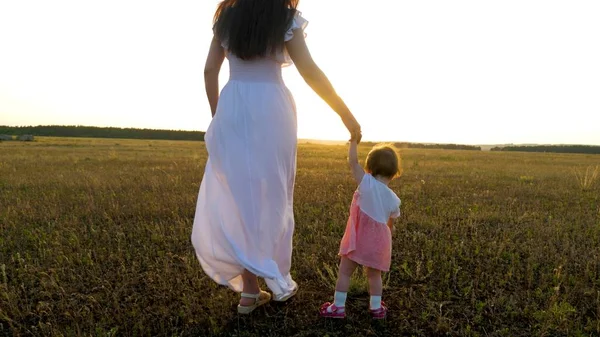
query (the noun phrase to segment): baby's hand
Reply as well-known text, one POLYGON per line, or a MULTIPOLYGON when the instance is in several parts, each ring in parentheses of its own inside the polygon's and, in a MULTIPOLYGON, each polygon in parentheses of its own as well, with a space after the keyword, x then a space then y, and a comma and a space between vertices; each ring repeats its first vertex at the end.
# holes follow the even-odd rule
POLYGON ((396 230, 396 227, 394 223, 394 219, 390 217, 388 220, 387 225, 391 233, 394 234, 396 230))
POLYGON ((350 138, 349 142, 352 143, 360 144, 360 142, 362 138, 362 134, 359 130, 358 132, 354 132, 351 134, 351 138, 350 138))

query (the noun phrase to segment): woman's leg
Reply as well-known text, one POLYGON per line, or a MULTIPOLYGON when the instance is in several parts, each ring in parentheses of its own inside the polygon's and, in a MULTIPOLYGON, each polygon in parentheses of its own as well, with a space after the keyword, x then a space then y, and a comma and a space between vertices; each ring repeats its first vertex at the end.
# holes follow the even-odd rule
MULTIPOLYGON (((242 274, 243 286, 243 292, 250 294, 257 294, 260 292, 260 288, 258 282, 257 276, 248 271, 245 268, 242 274)), ((241 297, 239 304, 243 306, 249 306, 255 304, 255 299, 241 297)))

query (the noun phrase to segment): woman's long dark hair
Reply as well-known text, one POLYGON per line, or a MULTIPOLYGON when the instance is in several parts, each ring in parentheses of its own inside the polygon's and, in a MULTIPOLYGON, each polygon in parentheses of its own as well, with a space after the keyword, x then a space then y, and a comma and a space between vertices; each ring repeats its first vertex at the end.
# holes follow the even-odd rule
POLYGON ((259 57, 263 57, 270 53, 282 50, 284 45, 284 37, 292 22, 299 0, 224 0, 219 5, 214 17, 215 36, 221 41, 225 41, 229 52, 241 59, 248 60, 259 57))

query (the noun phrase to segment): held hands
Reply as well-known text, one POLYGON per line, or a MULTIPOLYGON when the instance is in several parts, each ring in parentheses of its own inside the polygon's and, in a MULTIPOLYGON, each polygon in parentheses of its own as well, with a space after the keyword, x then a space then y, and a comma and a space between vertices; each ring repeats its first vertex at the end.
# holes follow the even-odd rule
POLYGON ((342 118, 344 124, 350 133, 351 137, 350 141, 354 141, 358 144, 359 144, 362 138, 361 126, 360 125, 356 120, 352 114, 349 115, 342 118))

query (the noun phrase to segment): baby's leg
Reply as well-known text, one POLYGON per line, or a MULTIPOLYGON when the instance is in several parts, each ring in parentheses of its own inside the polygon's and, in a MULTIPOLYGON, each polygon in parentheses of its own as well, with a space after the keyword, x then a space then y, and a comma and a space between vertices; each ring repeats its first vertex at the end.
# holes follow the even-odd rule
POLYGON ((342 255, 341 260, 339 267, 338 278, 335 290, 339 292, 347 292, 349 288, 350 284, 350 280, 353 273, 358 265, 357 263, 343 256, 342 255))
POLYGON ((371 296, 381 296, 382 294, 382 282, 381 271, 376 269, 371 268, 367 268, 367 274, 369 285, 369 292, 371 296))
POLYGON ((367 268, 367 274, 369 285, 369 292, 371 296, 370 299, 370 309, 379 309, 381 306, 382 286, 382 282, 381 271, 376 269, 371 268, 367 268))
POLYGON ((321 317, 328 317, 341 318, 345 317, 345 304, 348 288, 349 290, 351 276, 358 265, 354 262, 345 257, 342 256, 338 272, 338 277, 336 285, 333 303, 327 302, 321 307, 321 317))

